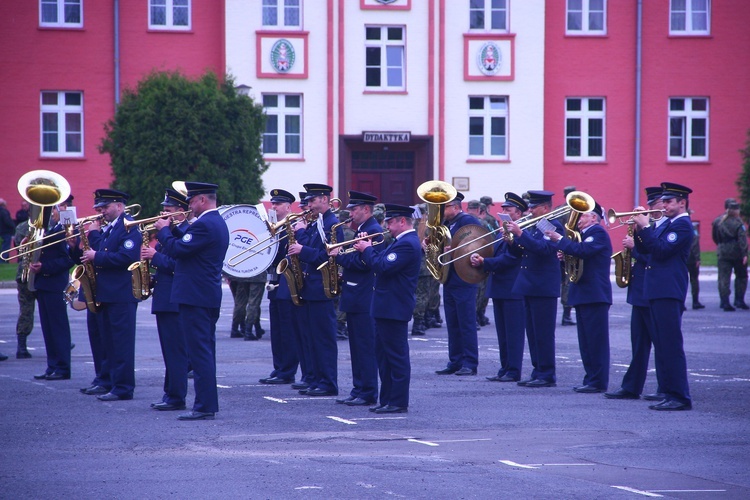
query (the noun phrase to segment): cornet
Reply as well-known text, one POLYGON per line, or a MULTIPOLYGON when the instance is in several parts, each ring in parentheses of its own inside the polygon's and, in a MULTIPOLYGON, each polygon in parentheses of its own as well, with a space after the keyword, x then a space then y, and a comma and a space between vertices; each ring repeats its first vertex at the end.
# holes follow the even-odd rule
POLYGON ((613 209, 609 209, 607 215, 608 223, 613 224, 619 221, 620 225, 609 228, 611 229, 632 223, 635 216, 640 215, 650 215, 653 220, 660 220, 665 214, 665 210, 661 209, 645 210, 637 210, 629 212, 617 212, 613 209), (629 219, 623 221, 623 217, 629 217, 629 219))
MULTIPOLYGON (((340 248, 345 246, 352 245, 357 242, 378 237, 379 236, 384 236, 390 233, 389 231, 385 231, 381 232, 375 233, 359 237, 349 240, 334 244, 325 244, 326 252, 329 253, 336 248, 340 248)), ((352 246, 351 248, 347 248, 339 251, 338 255, 343 255, 354 252, 357 250, 352 246)), ((376 241, 371 244, 374 246, 383 243, 385 240, 376 241)))
POLYGON ((149 218, 129 221, 130 220, 124 220, 124 228, 129 232, 132 227, 139 226, 141 227, 141 231, 149 231, 154 229, 154 223, 161 219, 170 218, 170 223, 174 225, 178 222, 174 220, 174 216, 184 215, 187 219, 192 212, 190 209, 186 211, 179 211, 168 213, 166 212, 161 215, 149 218))

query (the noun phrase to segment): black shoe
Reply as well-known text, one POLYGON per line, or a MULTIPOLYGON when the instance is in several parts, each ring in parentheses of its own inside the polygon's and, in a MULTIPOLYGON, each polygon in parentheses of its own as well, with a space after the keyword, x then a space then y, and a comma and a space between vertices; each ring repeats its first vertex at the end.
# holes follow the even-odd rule
POLYGON ((665 400, 660 403, 654 405, 650 405, 649 409, 660 411, 683 411, 692 409, 692 405, 689 403, 682 403, 678 401, 674 400, 665 400))
MULTIPOLYGON (((32 358, 32 355, 26 350, 16 351, 16 359, 28 359, 32 358)), ((7 356, 4 358, 7 359, 7 356)))
POLYGON ((523 386, 524 387, 531 382, 535 380, 533 379, 525 379, 527 380, 522 380, 517 382, 518 387, 519 386, 523 386))
POLYGON ((651 394, 647 394, 643 396, 644 401, 645 400, 652 401, 662 401, 666 399, 666 398, 665 394, 661 393, 655 393, 651 394))
POLYGON ((44 374, 34 375, 33 377, 34 379, 39 380, 43 380, 47 379, 48 375, 51 375, 47 373, 42 373, 44 374))
POLYGON ((56 373, 52 373, 52 374, 47 375, 46 380, 52 381, 59 380, 68 380, 71 378, 69 374, 65 375, 65 374, 56 373))
POLYGON ((104 387, 95 385, 93 385, 88 388, 84 389, 81 389, 81 392, 87 395, 101 395, 106 394, 110 391, 104 387))
POLYGON ((319 388, 315 388, 313 389, 309 389, 306 391, 306 395, 309 396, 315 397, 328 396, 336 396, 338 392, 334 391, 329 391, 319 388))
POLYGON ((230 338, 242 338, 243 336, 243 335, 240 331, 236 330, 232 330, 230 334, 230 338))
POLYGON ((96 397, 98 400, 107 402, 125 400, 130 400, 132 399, 132 395, 126 396, 127 395, 121 396, 119 396, 110 392, 107 393, 96 397))
POLYGON ((344 404, 353 400, 356 399, 354 396, 349 396, 345 398, 339 398, 335 400, 335 403, 340 404, 344 404))
POLYGON ((584 385, 582 386, 578 386, 573 388, 574 391, 578 393, 600 393, 605 392, 605 389, 598 388, 594 386, 588 385, 584 385))
POLYGON ((344 403, 345 405, 350 406, 370 406, 376 403, 372 400, 368 400, 361 398, 355 398, 351 400, 344 403))
POLYGON ((408 413, 408 407, 400 407, 388 405, 387 406, 381 407, 375 410, 375 414, 380 414, 401 413, 408 413))
POLYGON ((190 412, 178 415, 177 420, 207 420, 214 419, 216 413, 212 412, 206 412, 190 411, 190 412))
POLYGON ((382 405, 377 405, 370 408, 369 409, 370 412, 376 412, 380 409, 385 407, 388 405, 384 405, 380 404, 382 405))
POLYGON ((185 403, 179 404, 174 404, 163 402, 157 403, 152 405, 151 407, 156 410, 163 411, 171 411, 182 410, 186 409, 185 403))
POLYGON ((439 375, 447 375, 456 373, 459 370, 456 368, 447 367, 445 368, 440 370, 436 370, 435 373, 439 375))
POLYGON ((697 301, 694 301, 692 305, 692 309, 695 310, 704 309, 705 307, 704 305, 697 301))
POLYGON ((0 354, 0 361, 4 361, 8 359, 8 356, 1 353, 0 354))
POLYGON ((750 309, 750 305, 749 307, 745 302, 735 302, 734 305, 737 309, 748 310, 750 309))
POLYGON ((624 388, 620 388, 613 392, 605 392, 603 397, 610 399, 633 399, 631 400, 639 399, 639 395, 634 394, 623 389, 624 388))
POLYGON ((255 341, 259 340, 259 337, 257 337, 251 333, 246 333, 243 338, 244 338, 245 341, 255 341))
POLYGON ((295 390, 307 389, 310 385, 306 383, 301 381, 300 382, 296 382, 291 384, 291 388, 295 390))
POLYGON ((194 371, 192 370, 190 370, 187 375, 187 378, 190 379, 194 379, 194 371))
POLYGON ((563 318, 562 321, 562 326, 572 326, 576 325, 576 322, 570 318, 563 318))
POLYGON ((720 306, 725 312, 732 312, 737 310, 734 307, 727 303, 724 304, 720 306))
POLYGON ((278 385, 291 384, 295 381, 292 379, 286 379, 278 377, 268 377, 270 378, 260 379, 259 381, 260 383, 272 385, 278 385))
POLYGON ((535 379, 525 383, 524 387, 536 388, 551 387, 556 387, 556 382, 548 381, 540 379, 535 379))
POLYGON ((462 367, 461 369, 455 372, 455 375, 460 376, 472 376, 477 374, 477 372, 475 369, 471 369, 466 367, 462 367))
POLYGON ((259 320, 254 324, 255 330, 255 334, 257 339, 260 340, 263 336, 265 334, 265 330, 260 326, 260 322, 259 320))

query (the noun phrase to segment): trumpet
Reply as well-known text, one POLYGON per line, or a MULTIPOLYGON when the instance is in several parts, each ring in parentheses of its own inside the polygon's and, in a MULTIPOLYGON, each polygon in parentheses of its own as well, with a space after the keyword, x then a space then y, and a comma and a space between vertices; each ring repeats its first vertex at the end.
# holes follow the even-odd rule
POLYGON ((174 225, 178 222, 174 220, 174 216, 184 215, 187 219, 192 212, 190 209, 186 211, 178 211, 169 213, 165 212, 161 215, 148 218, 129 221, 130 220, 125 220, 123 224, 128 233, 132 227, 139 226, 141 231, 149 231, 154 229, 154 223, 160 219, 171 218, 170 223, 174 225))
POLYGON ((290 213, 280 221, 272 224, 265 221, 270 232, 269 236, 242 250, 227 260, 227 265, 231 267, 235 267, 249 259, 275 245, 280 241, 288 237, 288 233, 275 239, 274 238, 277 234, 284 226, 293 222, 299 219, 307 219, 311 216, 312 210, 306 210, 300 213, 290 213))
MULTIPOLYGON (((329 253, 336 248, 340 248, 345 246, 352 245, 357 242, 378 237, 379 236, 385 236, 391 232, 386 230, 386 231, 370 234, 364 236, 353 238, 353 239, 334 244, 325 244, 326 249, 327 253, 329 253)), ((356 250, 353 246, 339 251, 338 255, 344 255, 350 253, 356 252, 356 250)), ((385 240, 376 241, 371 244, 374 246, 383 243, 385 240)))
POLYGON ((613 209, 608 209, 607 218, 610 224, 613 224, 619 220, 620 224, 617 227, 628 224, 632 224, 633 218, 638 215, 650 215, 653 220, 659 220, 665 216, 665 210, 661 209, 645 210, 637 210, 629 212, 617 212, 613 209), (623 221, 623 217, 631 217, 628 219, 623 221))

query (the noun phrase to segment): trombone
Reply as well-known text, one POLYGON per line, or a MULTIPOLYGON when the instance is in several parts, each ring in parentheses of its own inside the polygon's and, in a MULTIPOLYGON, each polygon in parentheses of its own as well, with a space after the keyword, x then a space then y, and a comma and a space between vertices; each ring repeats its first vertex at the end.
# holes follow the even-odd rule
MULTIPOLYGON (((334 244, 325 244, 326 249, 326 253, 330 253, 332 250, 343 247, 348 245, 352 245, 357 242, 378 237, 379 236, 384 236, 390 233, 387 229, 386 231, 370 234, 364 236, 353 238, 353 239, 334 244)), ((355 252, 356 250, 353 246, 339 251, 338 255, 343 255, 355 252)), ((372 243, 372 246, 375 246, 384 242, 385 240, 377 241, 372 243)))
POLYGON ((230 258, 226 262, 229 267, 235 267, 240 264, 277 244, 280 241, 288 237, 288 232, 278 238, 274 239, 280 229, 298 219, 308 218, 312 212, 311 210, 306 210, 300 213, 290 213, 280 221, 273 223, 266 222, 270 235, 267 237, 242 250, 230 258), (244 254, 250 253, 249 256, 244 254))
POLYGON ((170 224, 175 224, 178 222, 173 219, 174 216, 183 215, 187 218, 192 213, 191 209, 186 211, 179 211, 168 213, 166 212, 161 215, 148 218, 129 221, 130 220, 125 220, 123 224, 128 233, 132 227, 141 226, 141 231, 150 231, 154 229, 154 223, 160 219, 171 218, 170 224))
POLYGON ((633 217, 640 215, 650 215, 653 220, 659 220, 665 216, 665 209, 640 210, 636 210, 629 212, 617 212, 613 209, 609 209, 607 215, 608 223, 613 224, 619 221, 619 225, 609 228, 612 229, 633 223, 633 217), (630 217, 626 220, 623 220, 623 217, 630 217))

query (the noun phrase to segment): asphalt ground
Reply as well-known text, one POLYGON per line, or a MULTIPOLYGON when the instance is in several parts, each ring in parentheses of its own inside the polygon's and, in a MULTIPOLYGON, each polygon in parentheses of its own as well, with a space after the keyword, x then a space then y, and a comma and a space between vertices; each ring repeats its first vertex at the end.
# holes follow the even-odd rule
MULTIPOLYGON (((226 286, 217 335, 217 367, 221 410, 214 421, 181 422, 174 412, 156 412, 148 406, 161 398, 163 367, 155 324, 148 302, 138 308, 136 357, 137 383, 134 400, 105 403, 77 391, 90 383, 93 372, 83 313, 69 311, 74 343, 72 380, 35 382, 32 376, 45 370, 44 346, 38 321, 28 341, 34 358, 0 362, 0 498, 599 498, 750 498, 750 311, 723 312, 719 307, 715 272, 704 270, 701 278, 703 311, 685 311, 683 327, 694 410, 670 413, 649 411, 647 401, 608 401, 600 394, 577 394, 571 390, 583 377, 575 327, 557 327, 557 388, 532 389, 484 380, 496 373, 499 363, 494 324, 479 330, 480 365, 478 377, 435 376, 448 360, 446 328, 428 330, 426 338, 410 338, 412 369, 410 413, 384 417, 360 408, 334 404, 333 398, 307 398, 284 386, 265 386, 257 382, 272 370, 269 335, 256 343, 229 338, 232 298, 226 286)), ((611 390, 617 388, 630 359, 629 315, 624 291, 614 287, 615 302, 611 309, 611 390)), ((16 292, 0 288, 0 353, 15 354, 16 292)), ((339 382, 342 394, 350 389, 351 379, 347 341, 339 346, 339 382)), ((656 389, 653 369, 646 383, 646 393, 656 389)), ((268 333, 267 302, 263 301, 262 324, 268 333)), ((523 375, 532 369, 526 351, 523 375)))

